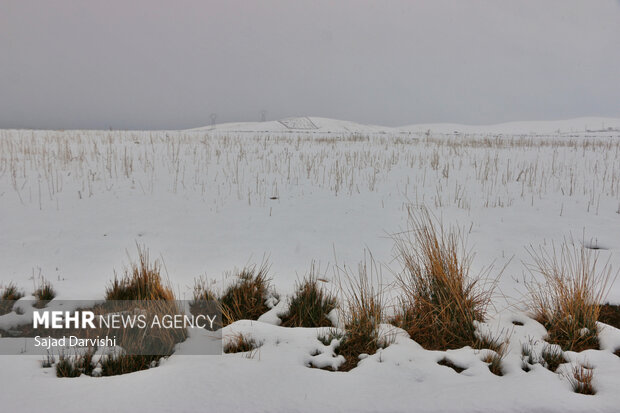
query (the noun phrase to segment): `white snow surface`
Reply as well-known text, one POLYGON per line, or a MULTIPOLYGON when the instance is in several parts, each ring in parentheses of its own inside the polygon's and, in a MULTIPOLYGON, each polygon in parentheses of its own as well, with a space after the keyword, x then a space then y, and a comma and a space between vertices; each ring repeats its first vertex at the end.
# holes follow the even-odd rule
POLYGON ((289 118, 278 121, 225 123, 192 129, 192 131, 200 131, 223 132, 284 133, 339 134, 359 133, 364 134, 405 134, 430 132, 436 134, 481 134, 536 135, 568 135, 572 134, 581 135, 589 133, 620 133, 620 118, 586 117, 565 120, 549 121, 527 121, 509 122, 492 125, 474 125, 443 123, 433 124, 417 124, 398 127, 359 124, 354 122, 318 117, 300 117, 298 118, 289 118), (294 125, 299 125, 298 129, 294 125))
MULTIPOLYGON (((278 122, 224 124, 186 131, 0 131, 0 287, 12 282, 30 295, 41 276, 52 282, 60 299, 102 299, 108 282, 136 256, 136 243, 148 247, 153 258, 163 258, 167 275, 179 298, 190 298, 195 278, 204 277, 218 290, 226 287, 233 269, 269 260, 271 281, 283 300, 258 321, 242 320, 224 328, 224 340, 242 332, 262 344, 256 352, 208 356, 183 356, 183 349, 207 339, 201 332, 192 332, 191 338, 157 368, 118 377, 58 379, 52 369, 41 369, 39 357, 0 356, 0 388, 4 411, 117 411, 370 412, 439 411, 518 412, 617 412, 620 405, 620 358, 612 354, 620 345, 620 330, 600 324, 601 350, 567 354, 571 360, 556 375, 537 364, 528 374, 521 370, 521 344, 532 342, 539 351, 545 330, 526 313, 524 279, 530 279, 528 247, 559 245, 567 238, 596 248, 600 263, 620 269, 620 119, 583 118, 566 121, 509 123, 495 126, 423 125, 393 128, 311 117, 316 129, 295 129, 278 122), (341 361, 333 352, 335 342, 326 347, 317 338, 322 329, 280 328, 278 312, 285 310, 286 298, 315 260, 333 292, 342 271, 353 271, 370 253, 381 270, 381 283, 389 300, 397 294, 392 282, 399 271, 390 235, 406 228, 409 205, 424 205, 446 225, 461 228, 474 255, 472 274, 490 267, 489 275, 499 279, 488 321, 478 328, 510 339, 502 378, 490 373, 479 351, 468 348, 445 352, 425 351, 402 331, 382 326, 395 342, 376 354, 364 358, 356 369, 346 373, 322 370, 308 365, 337 367, 341 361), (574 394, 565 376, 577 362, 594 368, 595 397, 574 394), (445 357, 466 370, 460 374, 436 362, 445 357)), ((607 299, 620 304, 620 284, 611 287, 607 299)), ((14 313, 0 317, 5 322, 18 316, 14 313)))

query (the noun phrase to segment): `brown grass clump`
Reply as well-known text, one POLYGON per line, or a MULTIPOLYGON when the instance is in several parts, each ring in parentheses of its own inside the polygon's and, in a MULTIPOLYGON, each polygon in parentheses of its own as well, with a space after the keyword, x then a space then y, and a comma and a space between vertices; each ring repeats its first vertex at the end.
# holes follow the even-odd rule
POLYGON ((247 267, 243 269, 235 275, 236 281, 225 290, 219 301, 222 313, 222 317, 225 325, 244 319, 255 320, 270 309, 266 303, 269 293, 270 280, 267 276, 269 268, 268 263, 263 263, 260 267, 254 266, 247 267))
MULTIPOLYGON (((217 295, 207 283, 206 279, 201 277, 200 279, 195 279, 193 295, 192 301, 189 304, 190 313, 196 316, 201 315, 215 311, 219 312, 220 306, 217 300, 217 295)), ((216 330, 222 328, 222 318, 220 312, 213 324, 213 328, 216 330)))
POLYGON ((481 277, 475 278, 469 276, 470 256, 463 252, 460 233, 454 230, 446 230, 432 218, 426 209, 421 209, 416 216, 413 209, 409 209, 410 230, 394 236, 398 258, 403 266, 403 272, 397 278, 403 292, 400 304, 400 310, 393 320, 394 324, 406 330, 414 340, 427 349, 434 350, 454 349, 476 344, 475 321, 483 321, 489 304, 494 284, 489 289, 481 284, 481 277))
POLYGON ((610 325, 616 328, 620 329, 620 305, 614 305, 607 303, 600 307, 599 317, 598 321, 610 325))
POLYGON ((380 348, 387 344, 385 339, 380 337, 379 326, 383 319, 384 312, 383 293, 375 286, 376 278, 374 274, 378 274, 377 268, 371 256, 370 266, 365 262, 360 264, 357 277, 345 274, 346 280, 344 288, 341 282, 341 286, 345 300, 342 316, 345 330, 336 349, 337 354, 344 356, 345 360, 344 364, 339 367, 339 371, 348 371, 356 367, 359 361, 359 356, 363 354, 372 355, 380 348))
POLYGON ((503 369, 502 365, 508 349, 508 340, 506 337, 503 341, 500 337, 493 337, 490 335, 479 335, 474 345, 474 348, 487 351, 486 352, 482 360, 488 364, 489 370, 494 374, 498 376, 503 376, 503 369))
POLYGON ((217 301, 217 295, 207 284, 207 280, 202 277, 194 280, 193 297, 193 302, 210 301, 217 301))
POLYGON ((56 292, 50 282, 42 278, 40 284, 36 289, 33 294, 37 299, 36 303, 33 305, 37 308, 43 308, 56 296, 56 292))
MULTIPOLYGON (((169 356, 173 353, 176 345, 186 339, 187 331, 183 328, 166 328, 153 323, 156 316, 161 321, 165 315, 182 314, 171 288, 162 282, 159 261, 150 262, 147 249, 138 247, 139 257, 138 263, 132 263, 130 269, 126 270, 122 279, 116 278, 106 290, 106 302, 96 306, 91 310, 100 315, 120 314, 141 314, 146 316, 145 328, 127 327, 123 328, 105 327, 87 332, 93 337, 115 337, 118 345, 125 351, 104 355, 99 359, 96 376, 110 376, 129 373, 157 366, 162 358, 169 356)), ((71 357, 62 357, 56 365, 56 372, 59 377, 76 377, 82 374, 95 375, 92 356, 96 348, 91 348, 88 354, 71 357)))
POLYGON ((224 353, 230 353, 251 352, 255 350, 261 346, 261 343, 258 343, 253 339, 244 335, 240 333, 235 335, 234 335, 233 339, 226 344, 223 349, 224 353))
POLYGON ((593 369, 580 365, 578 366, 574 366, 572 372, 572 376, 568 376, 569 381, 575 393, 587 395, 595 395, 596 393, 592 383, 593 379, 593 369))
POLYGON ((135 355, 117 354, 104 357, 100 360, 101 371, 100 376, 112 376, 126 374, 139 371, 144 370, 158 366, 162 356, 158 355, 135 355))
POLYGON ((10 283, 5 287, 4 287, 0 296, 0 315, 6 314, 12 311, 13 306, 14 302, 18 300, 24 296, 24 293, 18 289, 14 283, 10 283))
POLYGON ((166 301, 174 300, 174 294, 171 288, 163 283, 160 275, 161 269, 161 264, 159 260, 150 262, 148 249, 138 246, 138 253, 139 259, 138 263, 131 263, 131 268, 125 270, 124 276, 119 279, 116 275, 112 283, 106 290, 106 300, 168 300, 166 301))
POLYGON ((98 362, 94 362, 94 354, 96 349, 92 348, 83 354, 77 354, 73 356, 66 356, 61 354, 58 361, 55 365, 57 377, 70 378, 79 377, 83 374, 89 376, 112 376, 126 374, 152 368, 158 366, 162 356, 152 355, 137 355, 115 354, 102 356, 98 362))
POLYGON ((310 274, 300 283, 298 283, 295 293, 290 301, 288 310, 286 314, 279 316, 282 320, 282 326, 287 327, 328 327, 333 325, 327 316, 336 306, 336 298, 326 291, 324 287, 320 285, 315 273, 314 263, 311 267, 310 274))
POLYGON ((58 362, 55 364, 57 377, 66 377, 71 378, 80 376, 83 374, 88 375, 92 375, 95 367, 93 360, 95 349, 90 349, 83 354, 77 353, 73 356, 67 356, 60 353, 58 362))
POLYGON ((599 318, 600 307, 613 280, 610 266, 605 265, 601 271, 597 270, 598 255, 583 247, 565 241, 559 251, 554 246, 550 252, 542 248, 538 251, 530 248, 530 254, 534 262, 533 270, 543 276, 544 283, 537 282, 529 284, 531 310, 535 319, 546 327, 548 334, 547 342, 558 344, 565 351, 579 351, 599 348, 596 323, 599 318))
POLYGON ((495 375, 499 376, 503 376, 502 362, 505 354, 496 353, 496 352, 489 351, 482 360, 488 364, 489 370, 495 375))

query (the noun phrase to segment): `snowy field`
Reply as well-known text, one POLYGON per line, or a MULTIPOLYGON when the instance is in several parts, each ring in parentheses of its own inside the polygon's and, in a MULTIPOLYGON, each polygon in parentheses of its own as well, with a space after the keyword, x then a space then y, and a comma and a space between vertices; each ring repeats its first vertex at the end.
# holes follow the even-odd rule
MULTIPOLYGON (((2 130, 0 138, 0 286, 13 282, 29 295, 41 276, 50 281, 61 299, 102 299, 108 282, 136 255, 136 242, 164 260, 167 275, 180 298, 190 299, 195 279, 203 277, 219 290, 227 284, 229 270, 268 260, 273 284, 283 300, 259 321, 241 321, 226 327, 224 333, 244 332, 263 344, 252 355, 182 356, 184 345, 158 368, 118 377, 59 379, 35 357, 0 356, 0 388, 4 411, 117 411, 351 411, 537 411, 612 412, 620 410, 620 358, 611 353, 620 343, 620 331, 607 326, 601 329, 601 351, 567 352, 572 361, 594 366, 596 396, 574 394, 567 379, 538 365, 528 373, 521 370, 521 343, 543 339, 544 328, 526 315, 524 281, 531 277, 527 265, 532 263, 526 248, 559 244, 570 238, 599 252, 601 262, 620 269, 620 119, 576 119, 571 121, 516 123, 492 126, 430 125, 390 128, 317 118, 276 122, 227 124, 185 131, 52 131, 2 130), (389 298, 399 266, 394 260, 392 235, 406 228, 408 205, 425 206, 446 225, 459 226, 473 254, 472 274, 487 270, 492 277, 499 276, 488 323, 479 328, 510 337, 504 377, 492 375, 478 353, 470 348, 446 352, 466 370, 461 374, 436 363, 447 353, 426 350, 401 333, 390 346, 363 360, 353 372, 332 372, 306 367, 313 358, 322 365, 339 365, 332 348, 317 341, 317 329, 279 328, 276 313, 314 260, 334 292, 339 274, 372 254, 381 271, 380 281, 389 298)), ((619 281, 609 289, 608 301, 620 303, 619 281)), ((188 342, 205 339, 194 333, 188 342)))

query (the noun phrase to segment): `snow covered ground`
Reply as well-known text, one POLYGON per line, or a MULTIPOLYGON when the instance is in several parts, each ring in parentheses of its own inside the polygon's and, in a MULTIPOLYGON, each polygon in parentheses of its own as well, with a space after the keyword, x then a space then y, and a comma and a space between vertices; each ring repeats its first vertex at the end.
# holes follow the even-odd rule
MULTIPOLYGON (((383 286, 389 290, 397 269, 390 235, 406 227, 407 205, 425 205, 446 224, 460 226, 474 255, 473 274, 491 266, 494 277, 503 267, 486 330, 511 336, 504 377, 492 376, 476 350, 464 349, 446 353, 467 370, 460 374, 436 363, 447 354, 425 350, 400 333, 391 346, 363 360, 353 372, 337 373, 306 367, 313 356, 337 364, 331 348, 317 341, 317 329, 289 329, 274 325, 273 313, 256 322, 241 321, 227 327, 223 333, 245 332, 264 344, 253 355, 182 356, 182 348, 159 368, 119 377, 56 379, 51 369, 41 369, 37 357, 0 356, 0 390, 5 411, 34 411, 44 407, 59 411, 89 410, 98 411, 379 411, 588 411, 614 412, 620 404, 620 359, 610 351, 620 344, 620 332, 608 326, 601 331, 604 350, 568 354, 573 359, 595 367, 596 396, 575 395, 566 379, 539 366, 527 374, 520 369, 520 343, 543 338, 542 327, 523 313, 529 246, 557 244, 570 237, 597 249, 601 261, 620 269, 620 119, 577 119, 568 121, 512 123, 492 126, 420 125, 397 128, 364 125, 321 118, 303 118, 277 122, 225 124, 185 131, 0 131, 0 284, 15 283, 29 294, 40 275, 52 282, 60 299, 102 299, 107 282, 136 254, 136 242, 163 258, 168 275, 180 298, 190 298, 195 277, 206 277, 219 289, 226 285, 228 270, 269 259, 274 287, 284 298, 315 260, 334 289, 338 268, 355 268, 369 251, 381 265, 383 286), (517 317, 525 326, 511 324, 517 317)), ((620 282, 611 287, 608 300, 620 304, 620 282)), ((195 332, 187 345, 202 337, 195 332)))

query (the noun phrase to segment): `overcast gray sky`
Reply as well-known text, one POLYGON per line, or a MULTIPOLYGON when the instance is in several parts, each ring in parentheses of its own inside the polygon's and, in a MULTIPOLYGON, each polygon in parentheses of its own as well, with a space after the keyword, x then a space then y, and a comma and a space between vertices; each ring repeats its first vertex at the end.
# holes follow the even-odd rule
POLYGON ((257 121, 265 109, 269 120, 303 114, 393 126, 427 122, 492 123, 515 120, 561 119, 582 116, 620 117, 620 0, 569 0, 409 1, 331 0, 199 1, 61 0, 0 0, 0 128, 66 128, 165 129, 187 128, 210 124, 210 113, 217 113, 217 121, 257 121))

